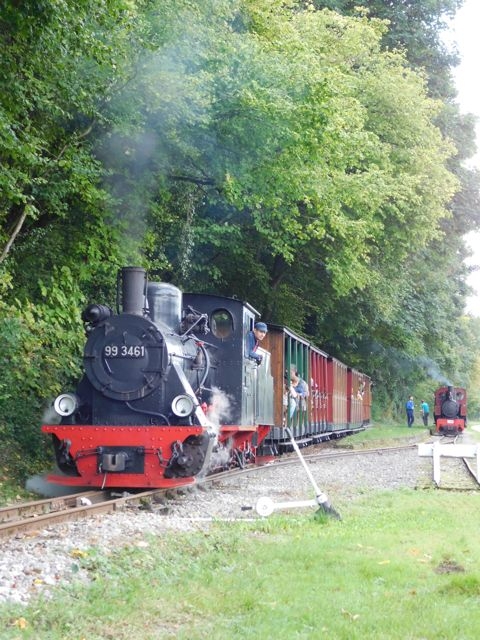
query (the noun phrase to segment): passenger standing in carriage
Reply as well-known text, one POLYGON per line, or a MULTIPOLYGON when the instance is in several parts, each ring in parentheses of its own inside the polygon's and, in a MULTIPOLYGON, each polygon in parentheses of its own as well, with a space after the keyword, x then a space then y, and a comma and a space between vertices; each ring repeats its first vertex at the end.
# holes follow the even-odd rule
POLYGON ((256 322, 253 331, 249 331, 247 334, 246 347, 247 357, 252 359, 256 361, 259 366, 262 362, 263 356, 256 352, 260 342, 263 340, 268 331, 267 325, 263 322, 256 322))
POLYGON ((285 426, 291 422, 295 413, 297 407, 296 402, 297 394, 292 385, 293 384, 288 385, 288 380, 286 377, 284 381, 283 406, 283 426, 285 426))
POLYGON ((290 373, 291 387, 296 394, 297 412, 299 416, 300 425, 303 421, 303 414, 307 408, 307 399, 309 395, 309 388, 307 383, 299 376, 299 371, 295 368, 291 368, 290 373))
POLYGON ((290 376, 292 385, 297 395, 297 396, 305 398, 309 396, 309 391, 307 383, 299 376, 299 372, 295 369, 291 369, 291 374, 290 376))

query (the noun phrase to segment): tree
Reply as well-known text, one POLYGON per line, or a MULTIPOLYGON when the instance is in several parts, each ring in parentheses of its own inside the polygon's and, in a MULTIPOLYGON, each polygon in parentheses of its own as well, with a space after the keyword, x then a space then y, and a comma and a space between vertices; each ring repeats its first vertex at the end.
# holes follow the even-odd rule
POLYGON ((102 222, 99 212, 108 206, 109 197, 100 184, 105 171, 92 152, 92 143, 105 124, 106 106, 119 85, 127 81, 134 34, 131 25, 139 13, 132 3, 121 0, 114 2, 27 2, 19 3, 4 0, 0 21, 0 35, 3 53, 0 63, 0 92, 1 98, 0 121, 0 153, 4 169, 0 181, 0 261, 5 261, 19 237, 28 242, 28 232, 43 229, 58 220, 65 220, 76 211, 89 212, 91 220, 100 226, 102 222))
POLYGON ((31 461, 42 453, 39 422, 47 401, 59 391, 60 385, 78 376, 78 359, 83 338, 79 315, 87 291, 106 281, 105 254, 110 251, 113 259, 122 253, 108 211, 112 199, 101 185, 105 170, 92 152, 95 138, 106 124, 106 105, 118 86, 126 83, 132 54, 133 35, 131 25, 138 12, 133 3, 121 0, 114 2, 15 2, 3 0, 0 15, 0 40, 2 47, 0 66, 0 155, 2 162, 0 181, 0 331, 2 374, 0 386, 0 431, 4 443, 17 442, 27 471, 31 461))
POLYGON ((380 247, 404 252, 412 231, 422 246, 440 218, 446 215, 445 204, 454 191, 454 182, 444 165, 452 150, 433 124, 439 107, 426 97, 422 78, 409 70, 401 54, 381 53, 382 24, 362 18, 344 18, 335 14, 304 12, 294 14, 279 3, 223 3, 215 15, 203 7, 181 15, 181 37, 175 34, 175 44, 163 46, 146 58, 141 72, 120 98, 121 104, 137 99, 137 132, 118 137, 100 152, 108 163, 113 145, 116 150, 109 168, 116 185, 121 179, 124 208, 137 211, 141 193, 148 227, 153 215, 163 233, 154 246, 162 244, 166 233, 175 241, 186 228, 197 251, 195 263, 185 273, 184 252, 172 247, 163 254, 171 256, 172 270, 180 284, 187 275, 198 287, 206 280, 226 289, 240 286, 248 294, 248 282, 239 283, 236 274, 240 263, 252 277, 260 270, 270 278, 261 293, 281 285, 292 264, 301 259, 302 269, 316 263, 336 294, 367 285, 373 275, 368 262, 380 247), (405 231, 406 219, 412 227, 405 231))
POLYGON ((405 50, 409 63, 415 68, 423 68, 426 72, 430 91, 434 96, 443 98, 454 97, 455 92, 451 79, 450 69, 459 63, 458 55, 445 44, 441 36, 442 32, 448 28, 448 20, 454 17, 455 13, 463 5, 464 0, 380 0, 366 0, 361 3, 350 0, 308 0, 305 4, 321 9, 326 8, 338 11, 344 15, 358 15, 362 6, 368 16, 388 21, 388 28, 383 37, 383 46, 389 50, 405 50))
MULTIPOLYGON (((404 361, 438 351, 449 325, 441 313, 430 336, 428 318, 428 287, 442 294, 446 307, 455 301, 445 286, 447 275, 431 278, 424 262, 445 265, 460 289, 465 275, 453 259, 461 247, 455 234, 451 251, 443 240, 452 224, 458 232, 475 216, 469 211, 475 188, 473 175, 462 174, 447 132, 458 140, 467 137, 470 124, 435 100, 425 72, 411 69, 410 54, 384 45, 392 33, 383 21, 358 12, 345 16, 291 0, 151 0, 137 3, 113 1, 27 4, 18 12, 11 1, 2 15, 2 39, 9 52, 0 63, 5 80, 0 117, 5 125, 0 150, 7 170, 0 180, 0 230, 4 256, 2 276, 9 311, 17 299, 43 318, 52 304, 61 311, 58 321, 65 329, 64 341, 79 339, 63 312, 71 313, 70 299, 45 299, 43 285, 55 270, 75 304, 94 295, 110 296, 117 266, 130 260, 187 289, 236 295, 250 301, 265 317, 309 334, 338 355, 365 370, 389 371, 385 358, 396 350, 404 361), (447 208, 456 191, 454 216, 447 208), (375 342, 381 355, 371 360, 375 342), (464 180, 460 192, 454 172, 464 180), (434 260, 439 241, 441 258, 434 260)), ((454 350, 444 356, 448 366, 456 366, 454 350)))

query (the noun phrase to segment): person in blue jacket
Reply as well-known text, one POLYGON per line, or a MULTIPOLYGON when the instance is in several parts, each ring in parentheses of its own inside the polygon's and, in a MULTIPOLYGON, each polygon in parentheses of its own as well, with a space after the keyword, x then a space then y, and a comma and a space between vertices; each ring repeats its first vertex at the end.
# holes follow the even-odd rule
POLYGON ((409 398, 405 405, 407 417, 407 425, 410 429, 411 428, 414 422, 414 403, 413 396, 409 396, 409 398))
POLYGON ((263 358, 261 354, 257 353, 257 349, 260 343, 264 338, 268 331, 267 323, 261 322, 256 322, 253 331, 247 332, 246 347, 247 357, 252 359, 256 361, 259 366, 263 358))

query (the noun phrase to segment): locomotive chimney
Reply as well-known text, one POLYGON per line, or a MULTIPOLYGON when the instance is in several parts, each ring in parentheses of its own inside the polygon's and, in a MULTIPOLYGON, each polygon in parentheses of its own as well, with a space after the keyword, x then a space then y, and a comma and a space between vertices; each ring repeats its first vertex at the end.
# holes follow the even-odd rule
POLYGON ((145 269, 138 267, 123 267, 119 273, 117 284, 117 307, 118 305, 119 290, 121 282, 121 305, 123 313, 143 316, 146 309, 146 300, 147 278, 145 269))

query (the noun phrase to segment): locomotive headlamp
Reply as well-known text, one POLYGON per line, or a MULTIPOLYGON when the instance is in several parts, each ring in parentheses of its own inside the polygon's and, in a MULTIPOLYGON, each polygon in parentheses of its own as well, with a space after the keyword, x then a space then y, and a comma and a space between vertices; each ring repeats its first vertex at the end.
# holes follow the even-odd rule
POLYGON ((79 406, 79 402, 77 396, 73 394, 65 393, 60 395, 55 399, 54 404, 54 408, 58 415, 65 417, 72 415, 79 406))
POLYGON ((173 399, 171 407, 172 407, 172 412, 178 417, 185 417, 189 416, 193 413, 195 406, 194 402, 190 396, 186 395, 178 395, 173 399))

